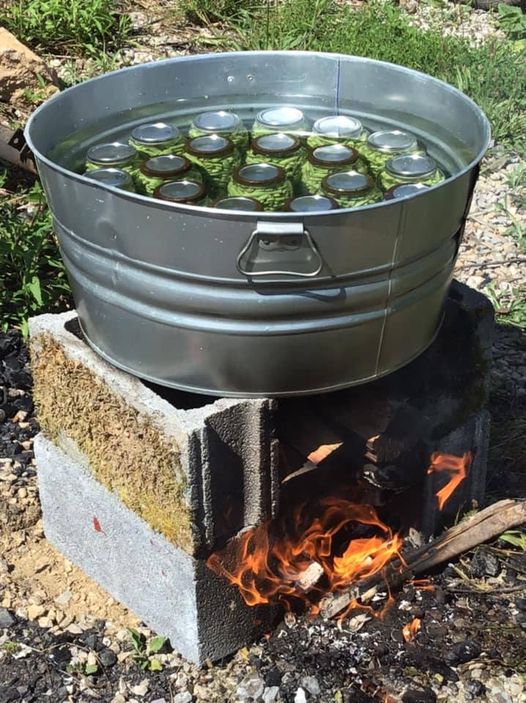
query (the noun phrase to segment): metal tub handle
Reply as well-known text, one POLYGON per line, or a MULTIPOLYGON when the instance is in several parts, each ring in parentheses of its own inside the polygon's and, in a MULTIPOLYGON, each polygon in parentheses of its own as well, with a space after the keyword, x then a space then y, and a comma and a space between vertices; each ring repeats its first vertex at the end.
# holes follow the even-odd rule
POLYGON ((243 275, 250 278, 268 276, 285 276, 297 278, 312 278, 318 275, 323 267, 323 261, 316 244, 308 230, 304 228, 303 223, 282 223, 258 222, 256 227, 239 253, 236 262, 237 269, 243 275), (290 256, 293 252, 297 252, 297 262, 299 266, 312 262, 311 270, 300 270, 273 268, 274 259, 278 259, 285 254, 290 256))

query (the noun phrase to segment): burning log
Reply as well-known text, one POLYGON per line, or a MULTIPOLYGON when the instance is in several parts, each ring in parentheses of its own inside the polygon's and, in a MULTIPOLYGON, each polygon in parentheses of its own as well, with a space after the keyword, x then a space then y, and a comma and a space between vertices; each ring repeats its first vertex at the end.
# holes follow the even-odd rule
POLYGON ((383 588, 393 589, 417 575, 425 573, 442 563, 446 562, 490 539, 494 539, 507 530, 526 523, 526 501, 502 500, 466 519, 448 530, 432 542, 414 551, 403 560, 393 560, 381 571, 366 579, 360 581, 349 588, 326 596, 320 603, 320 614, 326 618, 331 618, 345 611, 356 601, 364 603, 369 601, 383 588))

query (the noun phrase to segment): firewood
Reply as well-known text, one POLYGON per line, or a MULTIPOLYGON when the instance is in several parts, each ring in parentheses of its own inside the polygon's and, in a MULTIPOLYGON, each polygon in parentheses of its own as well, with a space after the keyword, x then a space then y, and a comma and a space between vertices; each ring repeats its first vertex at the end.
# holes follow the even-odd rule
POLYGON ((425 574, 438 565, 453 559, 465 552, 489 540, 497 537, 504 532, 526 522, 526 501, 502 500, 466 519, 448 530, 436 539, 404 557, 405 564, 398 560, 390 563, 385 569, 364 581, 358 582, 349 588, 326 596, 320 603, 320 614, 327 619, 336 616, 350 605, 355 599, 363 603, 369 601, 383 588, 388 587, 392 590, 417 575, 425 574))

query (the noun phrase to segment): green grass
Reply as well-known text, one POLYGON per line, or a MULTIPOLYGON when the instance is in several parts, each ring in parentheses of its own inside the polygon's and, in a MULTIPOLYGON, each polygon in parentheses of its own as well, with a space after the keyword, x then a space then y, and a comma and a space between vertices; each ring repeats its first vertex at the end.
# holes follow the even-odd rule
POLYGON ((131 31, 131 23, 128 16, 117 13, 117 4, 112 0, 12 0, 0 5, 0 24, 16 35, 18 39, 34 47, 54 53, 80 53, 84 55, 93 55, 102 49, 120 46, 131 31))
POLYGON ((183 15, 186 20, 198 24, 207 24, 211 22, 224 21, 233 21, 245 12, 256 9, 261 3, 257 3, 257 0, 180 0, 178 9, 183 15))
POLYGON ((464 38, 443 36, 439 29, 422 30, 411 25, 408 17, 397 6, 387 2, 374 1, 356 8, 330 0, 285 0, 254 11, 243 10, 232 24, 233 34, 222 34, 228 47, 234 49, 291 49, 314 50, 352 54, 396 63, 428 73, 455 85, 472 97, 487 114, 492 124, 494 139, 525 152, 526 141, 526 52, 516 51, 510 42, 490 41, 479 47, 473 47, 464 38))
MULTIPOLYGON (((27 334, 27 317, 43 312, 59 311, 68 307, 70 298, 69 287, 53 230, 50 212, 45 204, 43 194, 39 185, 35 185, 29 193, 2 197, 0 205, 0 325, 5 330, 11 325, 19 326, 27 334), (31 208, 24 207, 29 201, 31 208)), ((0 188, 3 179, 0 171, 0 188)))

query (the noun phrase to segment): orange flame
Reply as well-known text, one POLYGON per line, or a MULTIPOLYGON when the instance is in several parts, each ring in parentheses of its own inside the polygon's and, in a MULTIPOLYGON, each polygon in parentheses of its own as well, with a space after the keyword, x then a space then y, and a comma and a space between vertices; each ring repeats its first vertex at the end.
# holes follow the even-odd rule
POLYGON ((449 472, 450 476, 449 482, 441 489, 436 493, 438 502, 439 510, 443 509, 445 504, 458 487, 466 477, 472 460, 472 456, 471 452, 467 452, 461 457, 453 455, 436 452, 431 455, 431 463, 428 469, 428 474, 444 471, 449 472))
MULTIPOLYGON (((402 538, 382 522, 372 506, 357 504, 345 499, 332 497, 319 500, 315 506, 310 503, 304 503, 279 520, 268 522, 246 531, 229 542, 225 550, 211 555, 207 563, 211 569, 237 587, 246 603, 251 606, 279 602, 290 610, 295 599, 307 605, 312 613, 318 612, 317 597, 323 592, 334 592, 382 571, 396 557, 404 564, 400 551, 403 543, 402 538)), ((471 456, 469 452, 460 457, 436 452, 432 455, 428 473, 446 471, 450 474, 448 484, 436 493, 440 510, 466 476, 471 462, 471 456)), ((321 445, 308 458, 313 463, 318 463, 339 448, 340 444, 321 445)), ((353 608, 364 607, 354 600, 343 616, 353 608)), ((411 625, 417 628, 410 636, 414 638, 421 621, 415 620, 411 625)), ((389 593, 389 604, 393 599, 389 593)))
POLYGON ((409 642, 413 641, 419 631, 421 627, 421 620, 418 618, 414 618, 412 622, 407 624, 403 626, 402 630, 402 634, 405 642, 409 642))
POLYGON ((308 455, 307 460, 311 462, 316 465, 320 463, 331 454, 342 446, 342 442, 331 444, 321 445, 313 451, 308 455))
POLYGON ((293 515, 293 528, 284 535, 274 534, 280 530, 271 523, 266 523, 244 533, 236 540, 231 542, 225 553, 212 555, 208 561, 209 567, 238 587, 246 603, 252 605, 280 601, 290 605, 290 599, 297 598, 309 603, 308 592, 319 592, 318 579, 306 587, 301 579, 315 562, 321 567, 317 575, 325 579, 324 590, 336 591, 359 579, 367 577, 381 570, 395 556, 399 555, 402 539, 396 535, 381 521, 372 507, 353 503, 345 499, 327 498, 319 502, 320 515, 312 517, 306 505, 300 506, 293 515), (365 531, 377 533, 371 536, 349 538, 347 534, 365 531), (341 547, 342 535, 345 539, 343 552, 341 547))

